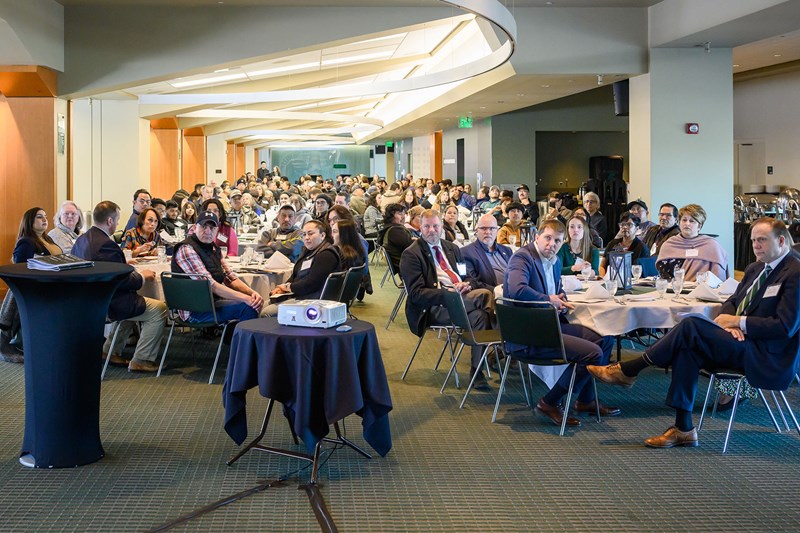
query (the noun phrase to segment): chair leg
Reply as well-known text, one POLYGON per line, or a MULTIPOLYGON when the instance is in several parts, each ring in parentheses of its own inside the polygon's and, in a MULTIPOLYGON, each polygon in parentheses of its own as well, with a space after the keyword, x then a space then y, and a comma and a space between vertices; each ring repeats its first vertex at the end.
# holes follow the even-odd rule
POLYGON ((622 343, 622 339, 620 335, 616 336, 616 346, 617 358, 617 362, 621 362, 622 361, 621 357, 622 343))
POLYGON ((770 391, 770 394, 777 409, 778 413, 780 416, 784 426, 788 431, 792 431, 789 425, 783 412, 783 409, 774 391, 770 391))
POLYGON ((164 363, 175 327, 174 321, 171 327, 170 331, 159 366, 158 372, 157 373, 157 377, 160 377, 164 363))
POLYGON ((453 348, 452 341, 450 341, 451 360, 452 362, 451 366, 440 389, 440 394, 443 394, 443 392, 451 375, 455 372, 456 380, 456 387, 459 388, 458 375, 456 370, 456 366, 461 354, 464 345, 462 344, 460 349, 456 353, 453 348))
POLYGON ((489 347, 487 345, 486 355, 483 360, 484 366, 486 370, 488 379, 492 379, 491 371, 490 370, 490 366, 488 362, 488 349, 489 347))
POLYGON ((416 346, 412 354, 402 375, 402 380, 405 380, 407 374, 421 344, 425 336, 427 330, 422 333, 416 346))
POLYGON ((388 266, 387 267, 386 271, 385 271, 380 284, 380 287, 383 288, 388 277, 390 272, 388 266))
POLYGON ((573 369, 569 387, 567 393, 565 401, 565 406, 564 413, 562 417, 562 423, 560 432, 560 436, 564 436, 569 412, 569 406, 571 401, 572 393, 574 387, 574 383, 576 375, 577 365, 576 363, 572 363, 573 369))
POLYGON ((385 329, 388 330, 389 326, 396 316, 406 296, 406 290, 407 289, 403 288, 397 300, 388 320, 385 329))
POLYGON ((594 393, 595 398, 596 414, 596 420, 598 423, 601 421, 600 410, 600 403, 597 390, 597 386, 596 379, 592 375, 592 382, 594 393))
POLYGON ((727 453, 728 446, 729 440, 731 434, 740 395, 742 384, 744 377, 743 377, 738 380, 736 389, 734 397, 732 401, 734 402, 732 407, 729 421, 722 452, 723 454, 727 453))
POLYGON ((524 373, 523 368, 522 362, 518 360, 518 369, 519 369, 526 401, 527 406, 530 407, 532 406, 524 373))
POLYGON ((121 321, 118 321, 114 330, 110 347, 105 361, 103 367, 101 374, 101 381, 103 380, 107 370, 116 341, 118 333, 121 325, 121 321))
POLYGON ((716 376, 715 374, 711 374, 709 384, 701 413, 701 416, 697 427, 697 431, 700 432, 702 428, 711 392, 714 387, 716 376))
MULTIPOLYGON (((470 392, 473 386, 478 374, 478 369, 480 369, 481 365, 486 363, 487 355, 489 350, 491 346, 488 345, 484 348, 481 359, 478 364, 476 371, 473 375, 470 381, 460 404, 459 408, 463 409, 463 407, 470 392)), ((455 364, 455 360, 450 370, 453 371, 455 364)), ((443 384, 442 391, 444 388, 443 384)), ((450 375, 448 372, 448 377, 450 375)))
POLYGON ((495 423, 501 399, 504 389, 506 381, 509 368, 511 363, 512 357, 507 354, 506 363, 502 375, 501 382, 497 397, 495 406, 492 417, 492 423, 495 423))
POLYGON ((215 359, 213 364, 211 373, 208 384, 212 384, 215 373, 220 356, 223 344, 226 334, 228 328, 231 322, 227 322, 224 326, 223 330, 218 347, 215 359))
POLYGON ((781 433, 782 431, 766 398, 764 394, 762 389, 757 389, 760 397, 764 405, 767 410, 774 427, 775 427, 777 433, 781 433))
MULTIPOLYGON (((447 333, 442 349, 436 363, 434 367, 434 371, 437 372, 446 349, 447 349, 451 342, 453 342, 450 329, 447 329, 446 333, 447 333)), ((440 336, 441 330, 437 335, 437 339, 441 338, 440 336)), ((451 360, 452 362, 452 355, 451 360)))
POLYGON ((792 410, 788 401, 783 391, 779 391, 779 393, 794 424, 799 435, 800 433, 800 425, 792 410))

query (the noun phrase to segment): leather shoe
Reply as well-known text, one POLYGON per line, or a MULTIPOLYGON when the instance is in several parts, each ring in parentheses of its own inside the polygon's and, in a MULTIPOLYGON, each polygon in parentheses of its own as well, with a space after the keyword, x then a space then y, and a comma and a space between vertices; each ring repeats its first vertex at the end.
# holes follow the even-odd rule
MULTIPOLYGON (((541 398, 536 405, 536 410, 541 414, 549 418, 556 426, 561 426, 564 414, 563 408, 559 406, 552 406, 546 403, 541 398)), ((581 422, 577 419, 569 416, 567 418, 567 426, 580 426, 581 422)))
MULTIPOLYGON (((125 359, 118 355, 112 354, 108 365, 119 367, 124 367, 128 366, 130 361, 125 359)), ((102 353, 102 360, 105 361, 109 355, 107 353, 102 353)))
MULTIPOLYGON (((595 399, 595 401, 584 403, 585 402, 575 401, 574 408, 577 413, 588 413, 593 415, 596 414, 597 410, 596 406, 598 403, 595 399)), ((621 409, 618 407, 608 406, 599 401, 599 413, 601 417, 616 416, 621 415, 621 409)))
POLYGON ((694 447, 698 446, 698 436, 696 428, 693 428, 689 431, 685 432, 678 430, 676 426, 671 426, 661 435, 649 438, 645 440, 645 446, 655 448, 670 448, 679 446, 690 447, 694 447))
POLYGON ((143 361, 131 360, 128 366, 128 372, 146 372, 148 373, 157 372, 159 367, 155 364, 147 361, 143 361))
POLYGON ((480 391, 485 392, 492 390, 486 378, 480 370, 472 369, 470 376, 471 381, 473 376, 475 376, 472 389, 480 391))
POLYGON ((636 382, 636 377, 630 377, 625 375, 622 371, 619 362, 605 366, 587 365, 586 370, 597 379, 608 384, 619 385, 629 389, 636 382))

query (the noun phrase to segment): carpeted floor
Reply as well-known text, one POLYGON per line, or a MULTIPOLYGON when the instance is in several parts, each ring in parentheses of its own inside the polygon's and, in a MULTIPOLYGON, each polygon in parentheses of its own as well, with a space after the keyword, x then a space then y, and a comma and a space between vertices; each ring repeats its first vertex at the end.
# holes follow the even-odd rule
MULTIPOLYGON (((648 369, 630 391, 599 385, 603 401, 623 408, 623 416, 596 423, 590 419, 560 439, 557 428, 526 407, 518 375, 509 386, 496 423, 489 423, 498 381, 493 381, 493 393, 473 393, 462 411, 457 407, 462 396, 451 385, 442 396, 438 391, 443 375, 432 371, 441 343, 427 338, 405 382, 399 379, 416 340, 407 330, 402 312, 388 332, 382 327, 398 293, 393 286, 377 290, 381 268, 376 268, 376 294, 352 309, 360 318, 376 324, 394 402, 391 418, 394 447, 386 458, 364 459, 348 449, 336 450, 321 470, 321 493, 339 531, 387 532, 468 531, 797 531, 800 520, 797 498, 800 475, 800 438, 796 432, 776 434, 759 400, 739 412, 728 455, 720 455, 726 421, 712 419, 701 434, 700 448, 650 451, 641 442, 672 424, 674 412, 662 404, 669 378, 662 370, 648 369)), ((21 365, 0 364, 0 531, 146 531, 264 482, 289 475, 287 481, 178 526, 173 531, 320 531, 305 492, 297 488, 308 481, 309 471, 300 462, 253 451, 230 468, 224 462, 238 449, 222 430, 221 392, 225 362, 213 386, 207 384, 215 343, 187 334, 174 341, 167 373, 158 379, 112 368, 102 388, 101 430, 106 458, 78 469, 29 470, 17 462, 24 426, 24 373, 21 365)), ((267 402, 252 390, 248 396, 250 434, 256 431, 267 402)), ((275 422, 266 436, 276 446, 292 447, 288 426, 275 422)), ((359 418, 351 416, 345 424, 353 441, 362 443, 359 418)), ((798 411, 798 388, 794 384, 787 394, 798 411)), ((545 390, 535 383, 534 399, 545 390)))

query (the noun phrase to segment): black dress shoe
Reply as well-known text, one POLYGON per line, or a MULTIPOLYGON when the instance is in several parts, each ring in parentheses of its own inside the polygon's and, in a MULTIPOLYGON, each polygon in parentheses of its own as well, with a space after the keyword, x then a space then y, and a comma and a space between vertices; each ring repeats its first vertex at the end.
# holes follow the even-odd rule
MULTIPOLYGON (((577 413, 583 413, 596 414, 597 412, 596 399, 595 401, 584 403, 585 402, 575 401, 574 408, 577 413)), ((621 414, 621 409, 618 407, 605 405, 601 401, 599 404, 599 412, 601 417, 613 416, 617 416, 621 414)))
POLYGON ((490 391, 491 387, 483 374, 481 370, 472 369, 470 375, 471 381, 474 375, 473 389, 484 392, 490 391))
MULTIPOLYGON (((556 426, 561 426, 564 414, 563 408, 559 406, 552 406, 546 403, 541 398, 537 404, 536 409, 539 413, 549 418, 556 426)), ((580 426, 581 423, 578 419, 568 416, 566 426, 580 426)))

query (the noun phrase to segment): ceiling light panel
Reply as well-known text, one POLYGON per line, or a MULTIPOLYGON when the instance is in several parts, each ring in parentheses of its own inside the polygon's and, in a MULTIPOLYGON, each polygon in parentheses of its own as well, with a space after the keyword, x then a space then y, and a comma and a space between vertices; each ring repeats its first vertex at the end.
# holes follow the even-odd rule
POLYGON ((200 75, 196 77, 184 78, 169 82, 169 84, 176 88, 184 88, 195 87, 246 79, 247 75, 243 72, 230 72, 230 73, 211 75, 200 75))

